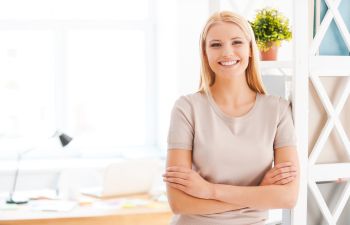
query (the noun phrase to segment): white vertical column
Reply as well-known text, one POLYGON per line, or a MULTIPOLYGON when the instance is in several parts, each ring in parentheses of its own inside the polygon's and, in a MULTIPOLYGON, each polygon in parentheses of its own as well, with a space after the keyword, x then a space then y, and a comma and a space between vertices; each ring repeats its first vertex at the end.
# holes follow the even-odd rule
POLYGON ((293 3, 293 22, 294 20, 293 35, 294 46, 293 55, 293 69, 294 67, 292 92, 293 111, 296 133, 298 141, 298 151, 300 166, 300 181, 298 201, 294 209, 290 210, 284 210, 283 219, 283 224, 298 225, 307 225, 307 191, 308 169, 308 95, 309 59, 309 37, 312 25, 309 24, 309 1, 301 0, 295 0, 293 3))

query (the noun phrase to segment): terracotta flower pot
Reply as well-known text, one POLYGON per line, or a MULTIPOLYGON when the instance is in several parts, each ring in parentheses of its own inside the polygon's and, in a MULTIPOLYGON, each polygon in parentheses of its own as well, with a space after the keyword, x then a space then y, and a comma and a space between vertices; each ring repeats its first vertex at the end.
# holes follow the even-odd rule
POLYGON ((266 52, 260 51, 260 59, 263 61, 272 61, 277 59, 278 51, 279 46, 277 46, 273 43, 272 42, 272 47, 267 51, 266 52))

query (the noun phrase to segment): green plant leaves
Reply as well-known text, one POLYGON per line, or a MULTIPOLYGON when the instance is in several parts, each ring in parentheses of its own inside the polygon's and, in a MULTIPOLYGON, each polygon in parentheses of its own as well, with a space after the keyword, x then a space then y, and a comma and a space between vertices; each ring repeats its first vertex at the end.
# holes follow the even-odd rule
POLYGON ((279 46, 281 41, 285 40, 289 41, 292 37, 292 33, 289 24, 289 20, 283 14, 272 8, 265 8, 258 11, 253 21, 249 22, 253 30, 259 49, 263 51, 266 51, 270 49, 272 45, 271 43, 276 42, 276 45, 279 46))

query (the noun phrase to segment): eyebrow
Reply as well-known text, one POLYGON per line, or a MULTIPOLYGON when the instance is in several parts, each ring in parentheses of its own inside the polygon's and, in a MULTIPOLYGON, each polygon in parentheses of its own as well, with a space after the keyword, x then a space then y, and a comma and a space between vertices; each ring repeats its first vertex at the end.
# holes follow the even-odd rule
MULTIPOLYGON (((243 39, 242 37, 233 37, 235 38, 231 38, 230 40, 243 39)), ((209 42, 213 42, 218 41, 219 42, 222 40, 214 39, 209 41, 209 42)))

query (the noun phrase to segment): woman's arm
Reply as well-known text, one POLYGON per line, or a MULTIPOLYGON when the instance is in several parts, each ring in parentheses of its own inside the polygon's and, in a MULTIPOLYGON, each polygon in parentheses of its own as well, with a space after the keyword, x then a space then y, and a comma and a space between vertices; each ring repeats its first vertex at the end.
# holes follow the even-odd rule
MULTIPOLYGON (((203 199, 191 196, 177 189, 172 187, 168 183, 167 188, 167 194, 169 203, 172 210, 175 214, 208 214, 219 213, 233 210, 237 209, 244 208, 246 207, 235 204, 227 203, 216 200, 211 200, 203 199)), ((192 162, 192 151, 188 150, 177 150, 173 149, 168 151, 167 160, 167 167, 172 166, 180 166, 191 170, 192 162)))
POLYGON ((298 196, 299 176, 299 168, 297 152, 293 147, 285 147, 281 148, 275 149, 275 165, 284 162, 291 162, 296 168, 295 179, 284 185, 251 186, 238 186, 219 184, 213 184, 206 181, 193 171, 183 167, 169 167, 167 172, 172 174, 168 179, 167 177, 168 186, 178 189, 190 195, 201 198, 218 200, 232 204, 243 205, 253 208, 260 209, 283 208, 290 208, 294 207, 298 196), (185 179, 179 179, 179 177, 183 177, 185 179), (174 174, 175 172, 181 175, 174 174))
POLYGON ((246 205, 253 208, 263 209, 280 208, 293 208, 295 205, 297 200, 299 187, 299 166, 297 152, 294 147, 284 147, 275 149, 275 163, 285 162, 288 161, 293 163, 297 167, 296 178, 291 182, 285 185, 274 185, 251 187, 245 187, 215 184, 214 187, 213 199, 215 199, 229 203, 239 204, 246 205))

